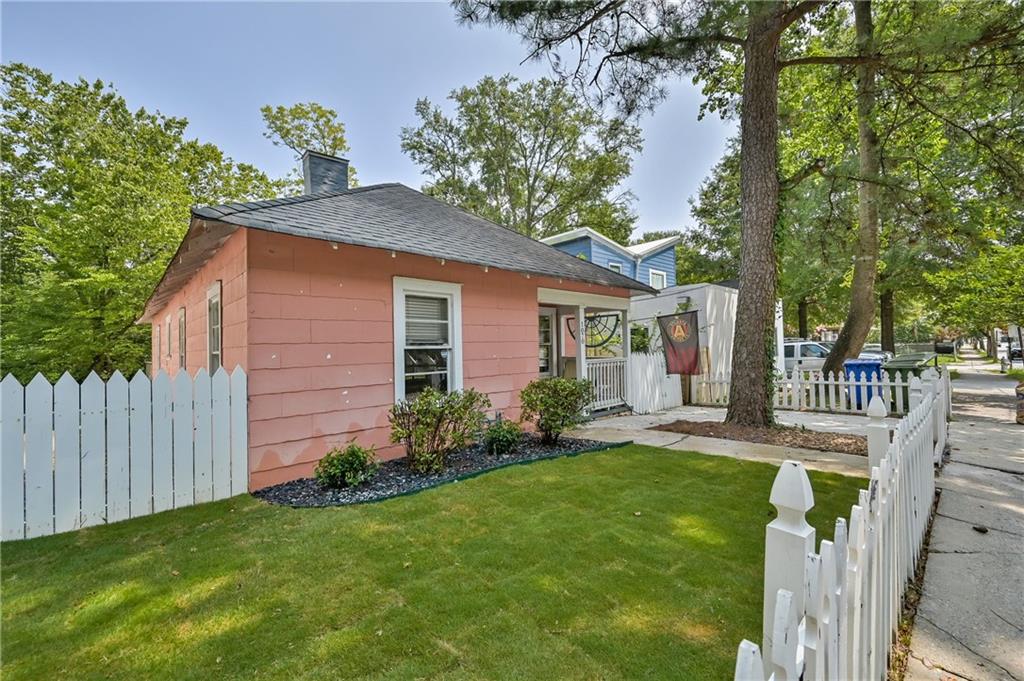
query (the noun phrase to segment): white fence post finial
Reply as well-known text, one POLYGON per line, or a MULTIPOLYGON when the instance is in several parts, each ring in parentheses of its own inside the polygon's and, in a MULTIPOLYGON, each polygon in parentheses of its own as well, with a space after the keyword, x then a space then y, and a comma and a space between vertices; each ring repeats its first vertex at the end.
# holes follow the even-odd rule
POLYGON ((744 639, 739 645, 734 676, 734 681, 765 681, 766 677, 760 650, 756 644, 744 639))
POLYGON ((813 494, 807 474, 801 462, 786 460, 781 466, 771 489, 770 503, 777 508, 778 515, 766 528, 763 634, 762 649, 765 661, 774 661, 772 650, 776 615, 775 611, 776 595, 781 588, 790 592, 795 613, 801 618, 805 610, 804 578, 807 556, 814 551, 815 529, 806 522, 806 512, 814 506, 813 494))
POLYGON ((869 470, 879 465, 888 450, 890 444, 888 427, 884 421, 887 411, 884 403, 880 396, 876 395, 872 397, 867 412, 870 423, 866 426, 869 462, 869 470))

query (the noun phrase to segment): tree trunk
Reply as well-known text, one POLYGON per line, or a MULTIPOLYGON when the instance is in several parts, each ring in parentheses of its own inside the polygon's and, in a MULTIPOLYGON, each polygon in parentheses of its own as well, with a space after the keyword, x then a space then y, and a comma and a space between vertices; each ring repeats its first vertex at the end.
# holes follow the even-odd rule
POLYGON ((798 320, 799 330, 798 335, 802 338, 808 338, 808 303, 805 297, 798 300, 798 320))
MULTIPOLYGON (((844 360, 859 354, 870 330, 874 317, 875 301, 874 291, 879 249, 878 235, 879 229, 879 194, 877 181, 880 166, 878 137, 873 127, 873 111, 875 103, 875 65, 871 63, 857 65, 857 107, 859 174, 862 179, 858 185, 858 219, 859 225, 849 311, 835 344, 824 365, 825 373, 838 373, 842 368, 844 360)), ((855 0, 854 6, 857 48, 859 55, 867 56, 874 53, 871 0, 855 0)))
POLYGON ((775 2, 750 2, 748 6, 750 21, 744 49, 745 64, 742 91, 741 126, 741 244, 740 283, 737 301, 735 333, 733 342, 731 380, 726 422, 758 426, 772 424, 773 416, 770 395, 774 385, 774 331, 777 270, 774 237, 778 217, 779 185, 777 161, 778 109, 777 93, 778 81, 777 60, 779 5, 775 2))
POLYGON ((883 350, 895 353, 894 314, 894 292, 890 289, 886 289, 879 295, 879 314, 881 330, 881 345, 883 350))

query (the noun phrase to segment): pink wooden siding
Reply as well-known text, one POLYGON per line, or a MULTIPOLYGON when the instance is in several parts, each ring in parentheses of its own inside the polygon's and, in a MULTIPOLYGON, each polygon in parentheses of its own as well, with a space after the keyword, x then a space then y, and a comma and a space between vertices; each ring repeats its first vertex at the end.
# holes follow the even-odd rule
POLYGON ((247 230, 240 229, 228 239, 206 265, 174 295, 165 308, 154 317, 152 332, 152 365, 154 373, 161 368, 172 376, 179 370, 178 312, 183 305, 186 310, 186 370, 193 375, 202 367, 207 367, 207 290, 218 279, 222 281, 222 331, 223 365, 228 371, 238 365, 247 370, 246 273, 247 230), (167 320, 169 316, 171 324, 171 355, 167 357, 167 320), (159 336, 161 348, 155 347, 159 336), (157 325, 161 329, 158 336, 157 325))
POLYGON ((519 417, 518 391, 537 376, 537 287, 545 287, 626 296, 628 291, 524 275, 450 262, 442 265, 437 259, 344 245, 335 250, 327 242, 251 230, 248 241, 248 360, 250 403, 250 485, 252 489, 311 474, 316 461, 330 448, 355 438, 361 445, 376 445, 381 459, 404 455, 403 447, 390 444, 387 416, 394 399, 392 281, 395 276, 462 283, 464 385, 488 393, 495 409, 514 419, 519 417))
POLYGON ((383 460, 404 455, 403 447, 389 443, 388 412, 394 400, 393 345, 393 278, 397 276, 462 283, 463 384, 488 393, 495 409, 514 419, 520 416, 518 392, 538 375, 538 286, 627 297, 627 290, 524 275, 462 264, 382 250, 343 245, 335 249, 328 242, 240 228, 155 318, 153 324, 153 368, 175 373, 178 369, 177 313, 182 304, 186 309, 186 369, 192 374, 207 364, 206 301, 208 287, 219 278, 222 282, 224 367, 242 366, 248 372, 250 490, 312 474, 316 462, 332 447, 356 439, 360 444, 376 446, 383 460), (167 358, 166 318, 171 315, 171 358, 167 358), (161 347, 156 349, 157 325, 160 329, 161 347))

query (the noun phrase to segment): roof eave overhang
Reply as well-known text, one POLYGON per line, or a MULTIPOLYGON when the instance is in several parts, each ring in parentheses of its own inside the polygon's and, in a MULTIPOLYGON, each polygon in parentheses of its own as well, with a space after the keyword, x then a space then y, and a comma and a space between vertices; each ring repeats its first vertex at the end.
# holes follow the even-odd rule
MULTIPOLYGON (((230 215, 217 218, 203 209, 194 209, 192 213, 192 218, 189 229, 169 263, 136 323, 150 323, 179 289, 207 263, 227 239, 240 228, 254 229, 291 236, 398 252, 437 259, 436 255, 401 246, 385 249, 375 244, 361 243, 357 240, 339 241, 336 235, 309 233, 305 235, 297 235, 275 229, 248 216, 243 220, 230 215)), ((658 290, 625 276, 621 283, 607 283, 567 273, 556 275, 532 269, 515 269, 500 265, 451 257, 452 262, 488 267, 533 276, 556 278, 604 287, 630 290, 630 297, 654 293, 658 290)))
POLYGON ((208 262, 224 243, 241 225, 205 218, 198 210, 193 210, 189 228, 174 255, 169 262, 160 280, 146 303, 143 311, 136 323, 150 323, 158 312, 164 308, 172 296, 208 262))

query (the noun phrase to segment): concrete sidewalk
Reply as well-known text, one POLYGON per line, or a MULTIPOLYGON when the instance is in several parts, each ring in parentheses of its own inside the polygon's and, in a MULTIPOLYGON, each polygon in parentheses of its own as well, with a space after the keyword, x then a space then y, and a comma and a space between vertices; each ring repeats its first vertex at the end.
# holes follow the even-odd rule
POLYGON ((954 421, 950 426, 951 457, 936 482, 942 493, 933 526, 925 580, 913 631, 906 680, 923 681, 966 679, 976 681, 991 679, 1024 681, 1024 425, 1015 424, 1014 382, 974 359, 957 368, 962 377, 953 381, 954 421))

